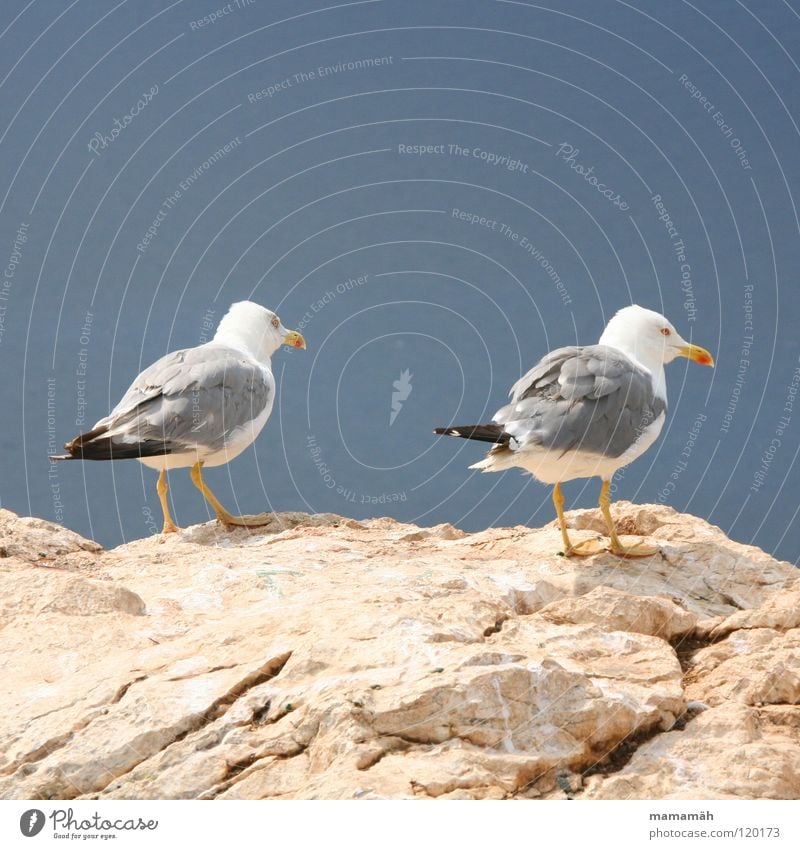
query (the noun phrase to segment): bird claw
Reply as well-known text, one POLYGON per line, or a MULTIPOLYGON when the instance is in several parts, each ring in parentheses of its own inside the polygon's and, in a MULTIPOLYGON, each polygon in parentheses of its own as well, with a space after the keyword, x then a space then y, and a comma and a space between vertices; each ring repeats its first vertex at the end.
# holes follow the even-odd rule
POLYGON ((231 529, 236 528, 258 528, 267 526, 273 523, 273 515, 269 513, 263 513, 258 516, 218 516, 219 521, 227 528, 231 529))
POLYGON ((617 546, 612 545, 607 549, 616 556, 624 558, 640 558, 649 557, 654 555, 660 553, 659 547, 650 544, 641 539, 631 544, 621 544, 617 546))
POLYGON ((172 522, 168 523, 165 522, 162 528, 161 535, 161 540, 163 543, 164 536, 168 534, 181 532, 181 528, 177 526, 172 522))
POLYGON ((629 544, 621 544, 617 546, 602 538, 595 538, 582 541, 568 547, 562 554, 566 557, 588 557, 605 552, 609 552, 619 557, 626 558, 645 558, 659 553, 661 549, 642 540, 637 540, 629 544))
POLYGON ((564 552, 565 557, 577 556, 580 557, 586 557, 601 553, 607 550, 607 543, 601 538, 596 538, 582 541, 574 545, 569 546, 564 552))

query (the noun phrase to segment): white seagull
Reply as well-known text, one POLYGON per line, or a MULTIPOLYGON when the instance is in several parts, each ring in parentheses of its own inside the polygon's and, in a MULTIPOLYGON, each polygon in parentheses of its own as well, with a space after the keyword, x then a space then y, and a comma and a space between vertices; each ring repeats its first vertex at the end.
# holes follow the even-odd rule
POLYGON ((275 381, 270 367, 272 356, 282 344, 305 349, 306 343, 300 332, 287 330, 273 312, 251 301, 235 302, 221 321, 213 339, 206 344, 169 353, 139 374, 116 407, 89 431, 64 444, 68 454, 51 458, 92 460, 139 459, 144 465, 160 471, 157 489, 163 513, 163 534, 179 531, 169 512, 167 470, 190 467, 192 481, 211 505, 219 521, 227 526, 254 527, 265 524, 264 518, 235 516, 225 509, 204 482, 200 469, 229 463, 255 440, 271 414, 275 396, 275 381))
POLYGON ((435 433, 494 443, 485 459, 470 467, 486 472, 520 467, 542 482, 554 485, 553 498, 560 526, 565 555, 591 556, 607 546, 596 539, 571 545, 563 513, 564 500, 560 484, 571 479, 599 476, 602 480, 599 502, 610 536, 610 552, 623 557, 644 557, 657 553, 658 549, 642 540, 625 546, 617 535, 610 511, 610 483, 614 473, 644 453, 657 439, 665 421, 667 398, 664 365, 681 355, 703 365, 714 366, 713 356, 705 349, 687 342, 664 316, 634 304, 617 312, 607 325, 597 345, 561 348, 548 353, 510 389, 511 402, 497 411, 491 424, 436 428, 435 433))

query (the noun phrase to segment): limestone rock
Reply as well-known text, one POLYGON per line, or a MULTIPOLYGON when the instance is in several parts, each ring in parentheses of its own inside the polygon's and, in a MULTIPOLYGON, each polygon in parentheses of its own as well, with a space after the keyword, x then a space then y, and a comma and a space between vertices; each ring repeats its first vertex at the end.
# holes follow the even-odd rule
POLYGON ((57 556, 83 551, 94 553, 100 552, 102 548, 99 544, 86 539, 64 527, 55 523, 32 517, 20 517, 6 509, 0 509, 0 558, 15 558, 32 563, 51 559, 57 556))
POLYGON ((640 746, 626 766, 612 775, 589 777, 582 798, 595 799, 797 799, 800 788, 800 735, 797 728, 791 733, 780 715, 757 711, 742 705, 728 703, 699 714, 685 729, 660 735, 640 746))
POLYGON ((785 592, 769 597, 765 603, 755 609, 743 610, 730 615, 719 621, 713 621, 711 626, 703 629, 709 636, 715 638, 723 637, 734 631, 759 628, 775 629, 785 631, 795 628, 800 628, 800 585, 785 592))
MULTIPOLYGON (((798 671, 797 571, 760 551, 728 540, 719 529, 663 506, 619 504, 614 507, 624 532, 650 535, 663 552, 645 560, 620 560, 606 553, 586 559, 564 559, 557 529, 497 528, 470 535, 448 525, 425 529, 384 519, 359 522, 330 515, 275 514, 264 529, 229 531, 212 522, 164 538, 140 539, 107 552, 58 526, 0 511, 0 622, 5 686, 0 692, 0 797, 5 798, 588 798, 787 798, 800 796, 800 683, 798 671)), ((598 511, 574 511, 567 515, 577 537, 602 531, 598 511)))
POLYGON ((767 628, 731 631, 726 639, 696 652, 687 673, 687 697, 713 705, 734 701, 749 705, 779 704, 800 705, 800 629, 796 628, 785 632, 767 628))
POLYGON ((599 586, 582 596, 569 598, 549 604, 539 612, 542 617, 557 623, 594 623, 609 629, 626 631, 657 636, 669 641, 692 632, 697 624, 698 617, 675 604, 672 600, 665 598, 637 596, 608 587, 599 586))

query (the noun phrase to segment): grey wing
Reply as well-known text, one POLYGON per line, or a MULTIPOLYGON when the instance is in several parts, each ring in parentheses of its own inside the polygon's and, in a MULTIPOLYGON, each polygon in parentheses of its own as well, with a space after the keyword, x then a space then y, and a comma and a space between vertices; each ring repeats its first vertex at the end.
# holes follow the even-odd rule
POLYGON ((270 372, 233 349, 218 345, 204 345, 167 354, 138 376, 109 416, 99 422, 124 441, 159 442, 173 454, 199 446, 214 451, 223 449, 233 431, 245 427, 271 406, 274 400, 274 380, 270 372))
POLYGON ((665 409, 665 402, 654 394, 651 375, 619 351, 605 346, 595 346, 561 348, 548 354, 511 388, 512 401, 496 413, 494 421, 503 426, 520 448, 535 445, 563 452, 576 449, 611 457, 619 457, 665 409))

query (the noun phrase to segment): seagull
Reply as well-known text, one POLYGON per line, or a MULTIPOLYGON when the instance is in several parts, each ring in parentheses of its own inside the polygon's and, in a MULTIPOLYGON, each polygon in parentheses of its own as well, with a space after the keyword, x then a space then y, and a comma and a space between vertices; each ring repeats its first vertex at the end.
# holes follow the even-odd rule
POLYGON ((436 428, 433 433, 493 443, 485 459, 469 467, 489 473, 519 466, 541 482, 554 485, 553 499, 560 527, 565 556, 589 556, 607 548, 600 540, 586 540, 573 546, 568 535, 563 511, 564 499, 560 484, 573 479, 600 476, 602 483, 598 502, 609 532, 611 552, 622 557, 646 557, 657 553, 659 549, 641 540, 627 546, 619 539, 610 511, 610 484, 615 472, 643 454, 659 436, 666 417, 667 399, 664 365, 681 356, 703 365, 714 366, 713 356, 704 348, 687 342, 663 315, 633 304, 618 311, 608 323, 597 345, 562 347, 547 354, 510 388, 510 403, 498 410, 490 424, 436 428))
POLYGON ((221 320, 214 337, 209 343, 168 353, 139 374, 111 413, 98 421, 90 431, 77 436, 64 446, 68 453, 50 459, 112 460, 134 458, 149 467, 160 471, 156 489, 162 506, 164 535, 180 530, 171 517, 168 502, 167 470, 190 467, 190 478, 211 506, 220 522, 229 527, 258 527, 265 523, 263 518, 231 515, 220 503, 202 479, 202 468, 228 464, 255 440, 269 418, 274 402, 276 385, 271 369, 271 356, 283 345, 306 349, 306 341, 299 332, 285 328, 276 314, 255 302, 235 302, 221 320))

